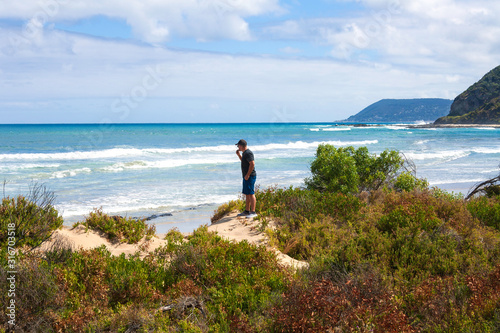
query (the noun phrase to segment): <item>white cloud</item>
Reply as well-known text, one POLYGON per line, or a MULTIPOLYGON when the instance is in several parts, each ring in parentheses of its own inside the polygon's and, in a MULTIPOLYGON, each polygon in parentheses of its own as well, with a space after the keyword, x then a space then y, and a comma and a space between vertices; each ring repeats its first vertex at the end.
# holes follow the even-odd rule
POLYGON ((497 64, 500 57, 500 4, 485 1, 431 0, 360 0, 369 8, 350 17, 332 17, 293 19, 293 15, 288 16, 286 21, 253 31, 247 20, 249 16, 283 13, 277 0, 169 0, 122 1, 116 0, 26 0, 0 2, 0 17, 21 19, 26 23, 20 28, 0 28, 0 101, 0 114, 16 115, 15 110, 26 110, 32 105, 57 121, 63 110, 80 109, 78 121, 98 121, 99 112, 108 112, 118 120, 141 121, 129 115, 131 109, 150 114, 149 121, 155 121, 155 112, 178 112, 184 108, 193 116, 192 121, 208 121, 199 115, 214 109, 222 115, 231 115, 239 106, 257 116, 267 110, 284 108, 298 116, 294 121, 333 120, 346 118, 381 98, 455 97, 497 64), (160 45, 171 37, 186 37, 202 40, 224 39, 251 40, 262 51, 266 44, 259 44, 257 38, 281 42, 278 56, 241 56, 216 53, 171 50, 160 45), (129 24, 142 43, 102 39, 59 31, 53 28, 53 22, 77 20, 99 15, 122 19, 129 24), (307 52, 318 45, 330 48, 332 57, 327 59, 307 59, 307 52), (286 45, 296 45, 299 40, 301 50, 286 45), (290 59, 283 59, 284 53, 292 55, 290 59))
POLYGON ((280 48, 280 52, 282 52, 288 54, 298 54, 302 52, 300 49, 288 46, 281 49, 280 48))
MULTIPOLYGON (((288 59, 253 56, 235 56, 213 53, 173 51, 165 48, 90 38, 58 31, 46 30, 40 47, 20 49, 15 56, 0 54, 0 61, 3 65, 0 81, 0 100, 11 102, 10 107, 1 109, 13 116, 16 103, 23 101, 38 103, 53 101, 53 107, 44 109, 47 118, 57 122, 63 109, 85 109, 78 116, 88 115, 88 121, 99 121, 102 112, 111 114, 118 121, 141 121, 129 115, 139 110, 153 122, 155 112, 180 112, 174 106, 183 107, 182 100, 188 101, 193 109, 193 121, 204 119, 203 115, 217 105, 221 115, 238 107, 245 108, 258 104, 262 112, 277 107, 293 111, 297 117, 296 121, 329 120, 344 119, 381 98, 452 97, 461 91, 464 81, 459 79, 449 81, 449 71, 443 74, 430 71, 413 72, 409 70, 397 69, 384 63, 364 62, 345 63, 326 59, 288 59)), ((8 42, 9 30, 0 33, 0 51, 8 42)))
POLYGON ((147 42, 156 43, 167 41, 172 35, 178 35, 182 37, 191 37, 202 40, 225 38, 240 40, 247 40, 252 37, 245 18, 250 16, 282 12, 277 0, 170 0, 166 1, 150 0, 129 0, 125 1, 111 0, 25 0, 21 1, 0 1, 0 18, 12 18, 25 20, 26 24, 43 25, 52 22, 78 20, 99 15, 122 19, 128 23, 138 38, 147 42))
POLYGON ((266 28, 264 31, 275 38, 307 40, 332 46, 331 56, 342 60, 357 61, 365 59, 390 64, 394 66, 419 66, 423 68, 438 70, 452 68, 459 72, 465 69, 459 67, 473 62, 476 66, 467 66, 472 70, 491 68, 497 65, 500 57, 500 4, 484 0, 475 1, 445 0, 360 0, 369 8, 350 17, 291 20, 266 28))

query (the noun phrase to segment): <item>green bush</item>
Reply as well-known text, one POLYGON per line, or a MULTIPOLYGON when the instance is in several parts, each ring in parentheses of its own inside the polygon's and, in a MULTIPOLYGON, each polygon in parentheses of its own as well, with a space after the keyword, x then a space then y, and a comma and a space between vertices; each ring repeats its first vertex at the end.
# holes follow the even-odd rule
POLYGON ((322 144, 317 148, 315 160, 311 164, 310 169, 313 177, 306 179, 305 183, 309 189, 315 189, 321 191, 349 193, 358 192, 360 177, 357 171, 353 147, 341 148, 336 149, 333 145, 322 144))
POLYGON ((174 252, 181 245, 182 245, 185 240, 184 236, 177 228, 173 228, 167 232, 164 239, 168 241, 166 247, 166 251, 169 252, 174 252))
POLYGON ((366 200, 369 204, 363 203, 356 196, 289 188, 291 189, 272 189, 257 192, 258 204, 262 205, 261 211, 261 220, 270 219, 276 221, 276 229, 269 232, 273 241, 281 250, 294 258, 313 262, 321 258, 325 258, 347 268, 363 263, 370 263, 379 268, 381 272, 397 277, 400 287, 417 283, 428 276, 452 274, 458 270, 465 272, 487 271, 500 255, 497 235, 490 234, 479 226, 465 207, 464 201, 453 196, 434 195, 434 191, 420 190, 407 192, 375 191, 366 200))
POLYGON ((51 310, 58 309, 62 306, 60 299, 62 291, 56 280, 55 276, 51 274, 51 269, 43 262, 34 258, 24 258, 17 266, 14 275, 8 268, 0 267, 0 302, 3 308, 0 314, 0 331, 3 324, 9 332, 14 328, 7 322, 12 319, 15 319, 16 327, 16 332, 45 332, 50 331, 52 321, 48 314, 51 310), (15 300, 15 318, 8 317, 6 307, 10 304, 10 300, 15 300), (12 281, 14 288, 10 286, 12 281), (14 277, 14 280, 7 279, 14 277))
MULTIPOLYGON (((311 169, 312 177, 305 180, 307 187, 314 190, 333 192, 340 192, 345 194, 376 190, 387 184, 393 184, 398 173, 404 166, 404 160, 397 151, 392 151, 386 150, 378 156, 369 153, 367 147, 361 147, 356 150, 353 146, 336 148, 328 144, 320 144, 317 149, 315 158, 311 164, 311 169)), ((399 182, 401 186, 409 181, 408 177, 405 179, 401 178, 399 182)))
POLYGON ((483 223, 488 226, 492 227, 500 231, 500 196, 495 196, 491 198, 485 196, 477 198, 473 198, 467 203, 467 207, 473 216, 479 219, 483 223))
POLYGON ((176 231, 170 234, 168 239, 177 240, 174 246, 159 247, 156 251, 142 259, 137 255, 115 257, 104 247, 67 253, 57 261, 45 266, 44 275, 52 284, 39 277, 35 279, 37 285, 49 286, 44 289, 36 288, 40 292, 46 293, 29 310, 26 317, 45 324, 43 331, 106 331, 113 330, 206 332, 210 330, 220 332, 243 331, 267 331, 268 312, 288 286, 292 277, 291 272, 280 266, 274 253, 246 242, 237 243, 224 240, 214 233, 208 232, 206 227, 200 227, 188 239, 180 240, 176 231), (169 305, 167 312, 158 311, 158 307, 169 305))
POLYGON ((14 243, 16 248, 27 246, 31 248, 37 247, 51 236, 54 231, 62 226, 63 222, 62 218, 52 204, 54 199, 53 193, 49 191, 44 187, 39 185, 30 186, 30 193, 28 197, 20 196, 16 198, 3 198, 0 210, 0 246, 5 247, 9 242, 14 243))
POLYGON ((429 183, 424 179, 420 179, 416 177, 410 172, 406 171, 398 175, 394 183, 394 187, 396 190, 409 192, 416 189, 420 190, 424 190, 429 187, 429 183))
POLYGON ((144 221, 139 219, 127 218, 119 216, 110 216, 102 212, 102 209, 96 209, 92 212, 91 212, 84 222, 79 222, 74 224, 73 227, 77 227, 79 224, 85 226, 86 230, 91 229, 103 232, 110 240, 120 242, 125 242, 130 244, 137 243, 144 237, 148 240, 155 235, 156 229, 155 225, 149 225, 144 221))
POLYGON ((279 267, 275 254, 266 250, 263 246, 252 245, 245 241, 238 243, 227 241, 216 235, 207 231, 206 227, 200 227, 180 249, 176 252, 166 275, 165 285, 175 285, 187 279, 203 289, 202 297, 211 301, 206 303, 207 310, 214 315, 211 325, 218 328, 223 332, 235 331, 236 327, 243 331, 259 323, 266 312, 272 305, 275 297, 284 291, 288 284, 290 274, 284 269, 279 267))

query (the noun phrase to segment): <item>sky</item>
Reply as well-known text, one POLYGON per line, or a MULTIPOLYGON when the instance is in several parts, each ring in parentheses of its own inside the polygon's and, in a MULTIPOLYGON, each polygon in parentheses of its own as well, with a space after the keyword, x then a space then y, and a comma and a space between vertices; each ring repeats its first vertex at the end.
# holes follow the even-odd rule
POLYGON ((345 119, 381 99, 440 98, 453 99, 500 63, 500 2, 488 0, 174 0, 29 0, 18 1, 0 0, 0 123, 174 123, 215 122, 330 122, 345 119))

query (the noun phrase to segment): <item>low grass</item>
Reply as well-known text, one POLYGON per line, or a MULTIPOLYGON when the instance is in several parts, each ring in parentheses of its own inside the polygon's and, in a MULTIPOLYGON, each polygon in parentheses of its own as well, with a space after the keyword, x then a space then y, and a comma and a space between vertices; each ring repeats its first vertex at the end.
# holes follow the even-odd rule
POLYGON ((243 209, 245 204, 244 201, 240 200, 234 200, 227 203, 225 203, 221 205, 215 210, 213 215, 211 218, 211 223, 215 223, 225 216, 229 213, 235 210, 241 210, 243 209))

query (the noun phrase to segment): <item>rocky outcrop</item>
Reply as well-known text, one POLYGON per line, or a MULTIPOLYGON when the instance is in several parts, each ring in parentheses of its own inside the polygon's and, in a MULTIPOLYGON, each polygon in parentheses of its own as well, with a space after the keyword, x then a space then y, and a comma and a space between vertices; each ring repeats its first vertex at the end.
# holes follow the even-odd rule
POLYGON ((436 120, 435 124, 500 124, 500 65, 487 74, 480 80, 470 87, 464 92, 455 98, 451 106, 449 115, 436 120))

